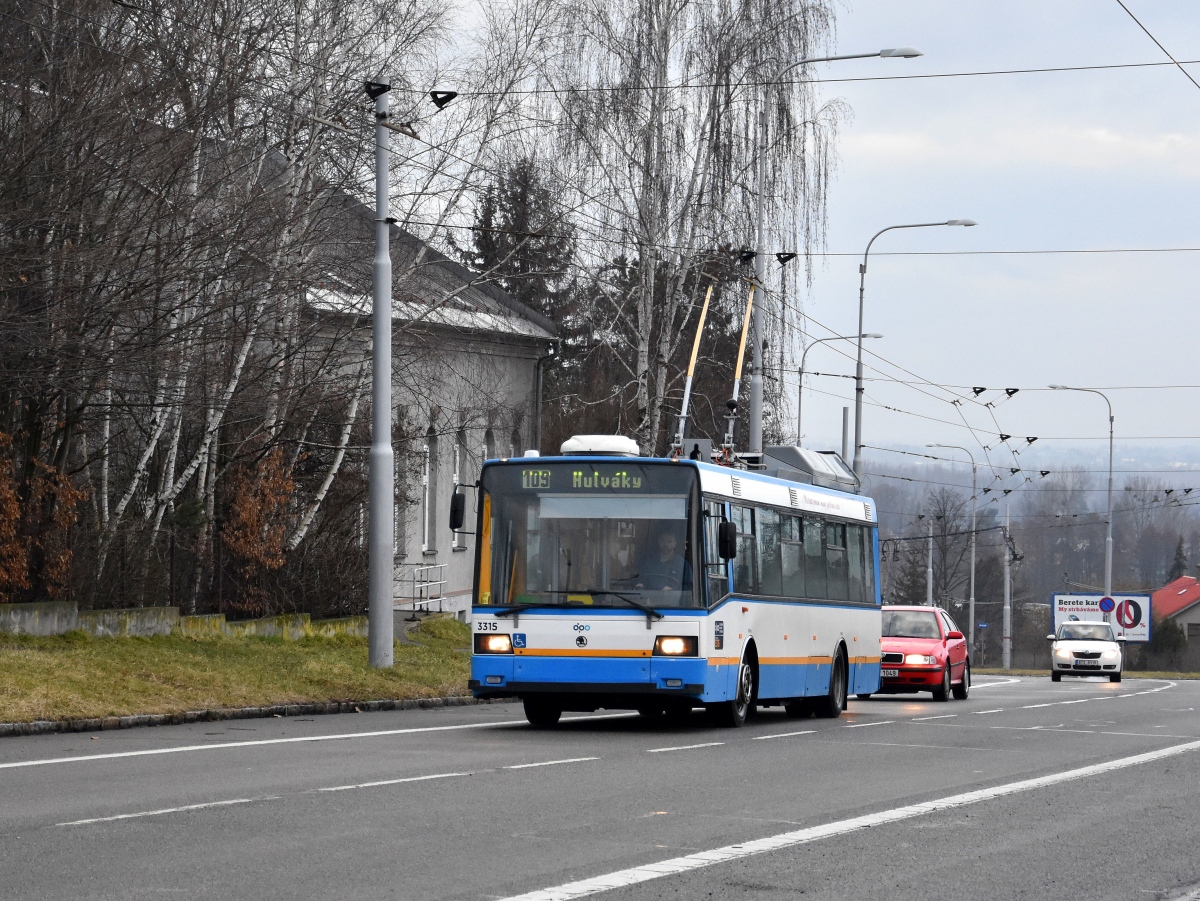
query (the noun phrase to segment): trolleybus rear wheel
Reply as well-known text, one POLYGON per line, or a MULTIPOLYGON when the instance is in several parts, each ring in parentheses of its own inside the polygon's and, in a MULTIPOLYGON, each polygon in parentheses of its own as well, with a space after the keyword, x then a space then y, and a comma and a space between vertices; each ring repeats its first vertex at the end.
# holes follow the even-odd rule
POLYGON ((830 678, 830 683, 827 695, 816 700, 815 711, 816 715, 821 718, 838 718, 845 709, 847 701, 847 669, 843 651, 839 648, 834 657, 830 678))
POLYGON ((524 698, 523 703, 525 715, 530 724, 536 727, 543 728, 554 726, 560 719, 562 712, 561 707, 542 699, 536 698, 524 698))

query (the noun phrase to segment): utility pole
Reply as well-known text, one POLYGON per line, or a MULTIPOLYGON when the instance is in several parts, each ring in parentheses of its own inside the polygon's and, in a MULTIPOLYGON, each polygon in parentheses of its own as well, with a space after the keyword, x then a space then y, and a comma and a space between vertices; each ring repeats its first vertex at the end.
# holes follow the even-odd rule
POLYGON ((368 490, 369 504, 369 664, 376 668, 388 668, 394 664, 394 454, 392 445, 391 360, 392 330, 392 271, 390 253, 389 181, 388 176, 390 133, 388 128, 390 79, 381 75, 377 81, 367 81, 364 86, 368 96, 375 100, 376 141, 376 249, 373 264, 372 353, 372 438, 369 456, 368 490))
POLYGON ((1012 610, 1011 573, 1012 551, 1009 528, 1010 519, 1008 506, 1006 510, 1004 533, 1005 543, 1003 550, 1004 556, 1003 576, 1004 586, 1003 618, 1002 629, 1002 668, 1007 671, 1011 668, 1011 653, 1012 645, 1011 632, 1012 610))
POLYGON ((926 579, 926 606, 933 606, 933 519, 931 515, 928 523, 927 530, 927 556, 926 579))

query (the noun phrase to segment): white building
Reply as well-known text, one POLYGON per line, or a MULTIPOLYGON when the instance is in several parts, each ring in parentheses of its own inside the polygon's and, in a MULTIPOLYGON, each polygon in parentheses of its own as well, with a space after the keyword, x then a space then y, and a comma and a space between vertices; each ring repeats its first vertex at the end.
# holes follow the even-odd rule
MULTIPOLYGON (((504 291, 393 226, 393 441, 396 457, 396 605, 408 610, 415 601, 432 600, 426 607, 458 612, 469 608, 474 555, 474 519, 476 492, 466 487, 475 485, 484 458, 515 456, 538 447, 541 367, 555 352, 555 327, 549 319, 517 302, 504 291), (449 502, 457 484, 465 487, 468 520, 462 534, 449 529, 449 502)), ((370 311, 369 262, 373 254, 372 213, 360 205, 350 205, 361 220, 340 238, 343 264, 332 268, 346 276, 309 290, 308 299, 314 310, 366 319, 370 311)))

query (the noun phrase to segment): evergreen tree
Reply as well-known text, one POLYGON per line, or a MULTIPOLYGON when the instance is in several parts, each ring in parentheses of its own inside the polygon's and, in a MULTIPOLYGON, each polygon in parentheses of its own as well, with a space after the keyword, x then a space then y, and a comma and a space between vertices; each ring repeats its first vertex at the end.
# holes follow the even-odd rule
POLYGON ((1188 558, 1184 549, 1184 540, 1180 535, 1173 559, 1166 578, 1168 583, 1175 581, 1187 573, 1189 566, 1188 558))
POLYGON ((909 605, 925 605, 927 593, 926 582, 927 582, 925 541, 906 541, 904 545, 901 568, 892 590, 892 594, 887 603, 909 605))
POLYGON ((496 280, 511 296, 562 326, 569 314, 568 302, 575 285, 571 273, 575 249, 574 229, 560 209, 553 192, 535 158, 526 156, 516 160, 506 167, 485 191, 477 208, 471 248, 463 254, 466 263, 496 280))

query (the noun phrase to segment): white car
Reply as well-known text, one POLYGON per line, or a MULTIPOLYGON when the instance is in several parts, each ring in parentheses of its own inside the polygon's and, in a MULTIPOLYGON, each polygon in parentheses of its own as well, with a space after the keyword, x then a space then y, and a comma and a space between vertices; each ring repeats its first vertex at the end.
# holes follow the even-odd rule
POLYGON ((1061 624, 1057 635, 1049 634, 1046 639, 1051 642, 1051 680, 1058 683, 1063 675, 1108 675, 1111 682, 1120 682, 1122 678, 1124 636, 1115 636, 1110 625, 1104 622, 1082 622, 1078 621, 1061 624))

